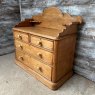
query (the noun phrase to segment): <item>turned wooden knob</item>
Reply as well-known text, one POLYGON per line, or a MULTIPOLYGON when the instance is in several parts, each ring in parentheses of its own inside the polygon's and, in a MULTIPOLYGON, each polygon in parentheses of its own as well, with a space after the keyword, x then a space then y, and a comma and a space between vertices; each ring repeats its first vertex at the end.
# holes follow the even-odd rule
POLYGON ((37 70, 41 72, 42 72, 42 68, 41 67, 37 67, 37 70))
POLYGON ((24 58, 22 56, 18 58, 21 59, 19 60, 24 61, 24 58))
POLYGON ((20 47, 18 48, 23 49, 23 46, 21 45, 18 46, 20 47))
POLYGON ((22 40, 22 36, 20 35, 18 35, 18 37, 21 41, 22 40))
POLYGON ((41 53, 37 53, 37 55, 41 58, 42 58, 42 54, 41 53))
POLYGON ((38 41, 38 45, 41 46, 42 46, 42 42, 40 41, 38 41))

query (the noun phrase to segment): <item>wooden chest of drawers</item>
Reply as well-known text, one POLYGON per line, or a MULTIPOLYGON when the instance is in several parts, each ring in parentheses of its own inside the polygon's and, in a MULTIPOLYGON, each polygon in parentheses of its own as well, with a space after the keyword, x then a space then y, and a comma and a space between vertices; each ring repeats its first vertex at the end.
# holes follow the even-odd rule
POLYGON ((34 16, 30 19, 26 19, 26 20, 21 22, 13 28, 14 38, 16 53, 15 51, 16 59, 16 64, 17 64, 24 69, 34 76, 44 84, 50 88, 54 90, 59 88, 62 84, 72 76, 73 72, 72 70, 73 66, 74 55, 76 39, 77 25, 82 22, 81 19, 81 17, 77 16, 78 17, 73 16, 69 16, 71 15, 64 13, 63 15, 62 12, 60 10, 55 7, 51 7, 44 10, 42 14, 37 14, 39 15, 34 16))

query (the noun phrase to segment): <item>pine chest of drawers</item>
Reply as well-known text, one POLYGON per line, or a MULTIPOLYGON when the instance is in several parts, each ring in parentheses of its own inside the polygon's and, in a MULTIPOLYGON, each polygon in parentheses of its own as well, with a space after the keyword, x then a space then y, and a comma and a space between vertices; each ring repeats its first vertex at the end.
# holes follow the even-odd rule
POLYGON ((54 90, 59 88, 62 84, 72 76, 73 72, 72 70, 73 66, 74 55, 76 39, 77 27, 78 24, 82 22, 81 17, 77 16, 70 16, 69 14, 63 13, 58 9, 55 7, 51 7, 44 10, 43 13, 37 15, 32 17, 31 19, 26 19, 26 20, 21 22, 13 28, 14 37, 15 47, 16 51, 15 52, 16 65, 17 64, 25 70, 31 74, 39 80, 44 84, 49 87, 49 88, 54 90))

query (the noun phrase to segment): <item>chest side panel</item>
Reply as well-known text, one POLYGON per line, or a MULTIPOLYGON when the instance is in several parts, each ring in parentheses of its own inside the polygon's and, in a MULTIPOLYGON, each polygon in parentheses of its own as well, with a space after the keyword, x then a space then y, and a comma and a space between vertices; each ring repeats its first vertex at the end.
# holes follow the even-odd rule
POLYGON ((55 45, 56 49, 55 47, 55 54, 54 58, 55 66, 54 65, 55 69, 54 67, 52 73, 53 74, 52 81, 55 82, 56 82, 66 75, 68 73, 71 71, 72 71, 73 65, 74 55, 76 40, 76 34, 71 34, 73 35, 69 35, 65 37, 61 40, 57 41, 55 45))

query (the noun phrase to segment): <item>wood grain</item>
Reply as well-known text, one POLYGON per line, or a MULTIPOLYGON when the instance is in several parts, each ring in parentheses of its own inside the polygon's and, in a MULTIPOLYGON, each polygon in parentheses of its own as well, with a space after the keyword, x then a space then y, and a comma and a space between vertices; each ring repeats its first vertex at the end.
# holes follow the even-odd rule
POLYGON ((42 14, 38 14, 37 16, 33 16, 33 18, 24 21, 18 24, 17 24, 15 28, 13 28, 14 32, 15 45, 16 51, 16 60, 19 60, 15 62, 30 73, 34 73, 32 74, 36 76, 35 77, 47 86, 52 89, 57 89, 67 80, 72 76, 73 68, 74 57, 75 45, 76 45, 77 27, 78 24, 82 23, 82 18, 79 16, 72 16, 68 14, 63 14, 60 10, 55 7, 52 7, 45 9, 42 14), (29 22, 31 21, 31 27, 29 23, 29 22), (17 36, 20 35, 21 37, 21 38, 17 36))

